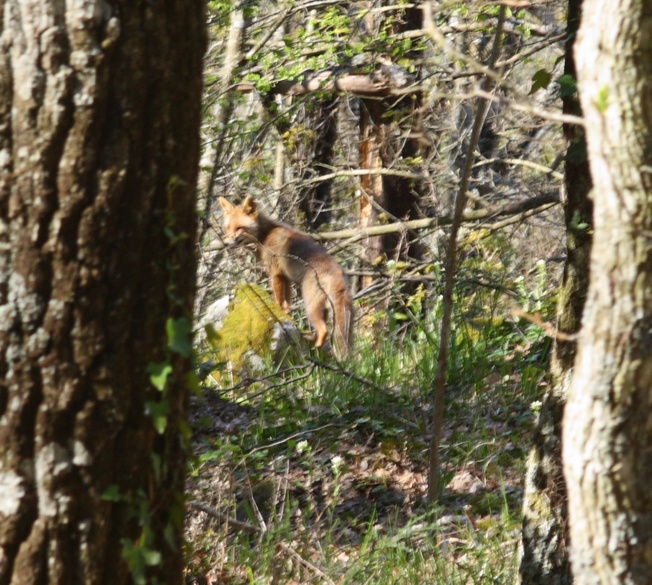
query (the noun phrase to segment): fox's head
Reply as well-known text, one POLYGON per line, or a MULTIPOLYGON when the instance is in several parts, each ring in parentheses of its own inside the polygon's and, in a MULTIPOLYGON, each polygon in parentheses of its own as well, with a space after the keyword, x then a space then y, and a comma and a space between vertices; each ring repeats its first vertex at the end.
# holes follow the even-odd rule
POLYGON ((256 202, 251 196, 247 196, 243 202, 236 206, 231 203, 223 197, 218 198, 223 211, 223 218, 225 234, 224 240, 227 245, 233 245, 250 243, 258 241, 259 214, 256 202))

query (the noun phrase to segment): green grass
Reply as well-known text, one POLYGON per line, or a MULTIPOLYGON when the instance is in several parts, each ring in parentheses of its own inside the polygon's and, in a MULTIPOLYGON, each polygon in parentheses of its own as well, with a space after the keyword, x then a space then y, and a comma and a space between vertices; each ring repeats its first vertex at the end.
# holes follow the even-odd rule
POLYGON ((492 307, 487 318, 469 318, 470 311, 456 313, 447 387, 442 446, 442 474, 448 484, 436 509, 427 504, 425 488, 432 380, 436 369, 439 306, 436 302, 406 335, 398 326, 391 335, 361 329, 354 357, 340 366, 315 354, 299 367, 249 378, 231 388, 206 387, 204 401, 195 403, 194 444, 196 453, 189 483, 191 498, 212 507, 219 518, 194 509, 189 524, 189 575, 216 574, 220 583, 456 584, 514 583, 516 578, 522 479, 534 417, 533 404, 540 400, 550 344, 538 327, 495 315, 496 296, 475 297, 473 306, 492 307))

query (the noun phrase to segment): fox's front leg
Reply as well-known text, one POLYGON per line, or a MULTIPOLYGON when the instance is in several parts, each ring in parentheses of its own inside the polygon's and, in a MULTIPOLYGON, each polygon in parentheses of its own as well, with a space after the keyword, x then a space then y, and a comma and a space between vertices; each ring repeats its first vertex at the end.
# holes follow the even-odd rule
POLYGON ((275 300, 283 309, 286 313, 290 314, 290 302, 291 288, 290 281, 281 273, 272 275, 272 287, 275 300))

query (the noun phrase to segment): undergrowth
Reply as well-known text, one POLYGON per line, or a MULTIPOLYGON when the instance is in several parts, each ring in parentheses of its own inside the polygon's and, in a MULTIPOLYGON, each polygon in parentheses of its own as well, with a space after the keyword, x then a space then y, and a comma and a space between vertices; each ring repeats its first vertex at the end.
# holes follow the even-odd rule
MULTIPOLYGON (((514 583, 520 522, 521 487, 530 434, 547 367, 549 341, 537 326, 488 312, 489 317, 473 319, 458 311, 450 360, 442 450, 444 490, 436 508, 426 504, 426 468, 432 382, 438 343, 438 304, 436 300, 407 332, 396 329, 393 335, 380 335, 372 328, 359 336, 354 358, 340 365, 321 354, 310 354, 304 363, 285 368, 270 365, 265 374, 232 378, 232 386, 206 386, 202 400, 195 399, 193 420, 195 455, 190 476, 189 577, 199 583, 376 583, 514 583)), ((496 303, 488 292, 484 301, 496 303)))

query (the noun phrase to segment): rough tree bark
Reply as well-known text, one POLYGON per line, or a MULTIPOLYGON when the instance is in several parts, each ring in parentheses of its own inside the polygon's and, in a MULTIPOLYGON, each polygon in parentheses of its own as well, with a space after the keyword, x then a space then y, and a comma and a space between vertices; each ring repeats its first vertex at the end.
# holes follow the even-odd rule
POLYGON ((581 104, 585 115, 588 152, 594 186, 594 241, 591 256, 591 277, 563 427, 564 471, 568 488, 572 567, 576 584, 652 584, 652 491, 649 487, 652 467, 652 261, 652 69, 652 2, 648 0, 584 0, 582 20, 575 51, 578 68, 581 104))
MULTIPOLYGON (((418 112, 421 102, 421 93, 417 92, 400 98, 372 99, 363 99, 360 108, 360 168, 367 170, 400 169, 401 162, 424 153, 424 144, 419 138, 421 131, 418 112), (405 120, 409 120, 409 125, 404 124, 405 120)), ((417 219, 424 186, 420 182, 394 175, 369 175, 361 177, 360 182, 363 192, 360 202, 360 226, 364 228, 378 224, 381 216, 388 214, 390 221, 417 219)), ((373 264, 379 256, 391 259, 421 258, 422 250, 411 232, 370 237, 366 245, 367 260, 373 264)), ((398 14, 392 28, 395 34, 423 28, 422 8, 413 6, 398 14)), ((378 29, 377 16, 370 13, 367 17, 369 31, 378 29)), ((366 277, 362 283, 365 287, 371 283, 371 277, 366 277)))
MULTIPOLYGON (((422 146, 416 138, 397 137, 396 127, 388 113, 400 109, 400 101, 364 100, 361 107, 360 134, 360 167, 365 170, 382 170, 396 168, 401 158, 415 157, 419 155, 422 146)), ((363 228, 378 224, 380 216, 384 214, 388 215, 391 222, 396 219, 408 221, 417 218, 422 187, 417 181, 400 176, 380 174, 362 175, 360 182, 365 194, 361 197, 360 224, 363 228)), ((366 249, 367 258, 371 264, 380 256, 394 259, 420 256, 420 247, 404 233, 395 233, 382 236, 370 237, 366 249)), ((415 102, 409 97, 402 99, 410 102, 402 107, 417 109, 415 102)))
POLYGON ((183 434, 189 366, 189 335, 194 284, 195 186, 198 157, 204 21, 202 0, 63 2, 56 0, 0 0, 0 584, 181 582, 185 442, 183 434))
MULTIPOLYGON (((337 115, 339 100, 333 99, 322 99, 319 103, 315 104, 310 116, 313 122, 311 126, 315 133, 314 138, 311 142, 312 149, 308 149, 309 158, 308 165, 317 178, 331 173, 333 166, 334 148, 337 137, 337 115)), ((299 186, 299 206, 305 217, 308 228, 312 231, 317 229, 330 221, 331 189, 332 179, 326 179, 313 186, 305 187, 299 186)))
MULTIPOLYGON (((554 340, 550 385, 543 398, 530 452, 526 477, 523 509, 522 554, 520 569, 521 582, 525 585, 571 585, 572 577, 569 555, 569 542, 567 512, 567 496, 563 473, 561 453, 562 418, 576 351, 576 342, 562 338, 554 340)), ((562 283, 558 294, 557 327, 561 333, 574 334, 579 331, 589 281, 589 258, 592 241, 592 205, 589 195, 592 186, 583 127, 564 123, 564 134, 567 146, 563 198, 567 255, 562 283)), ((577 31, 579 27, 582 0, 570 0, 568 4, 568 17, 564 73, 577 78, 573 51, 577 31)), ((563 97, 563 113, 581 116, 578 93, 563 97)))

